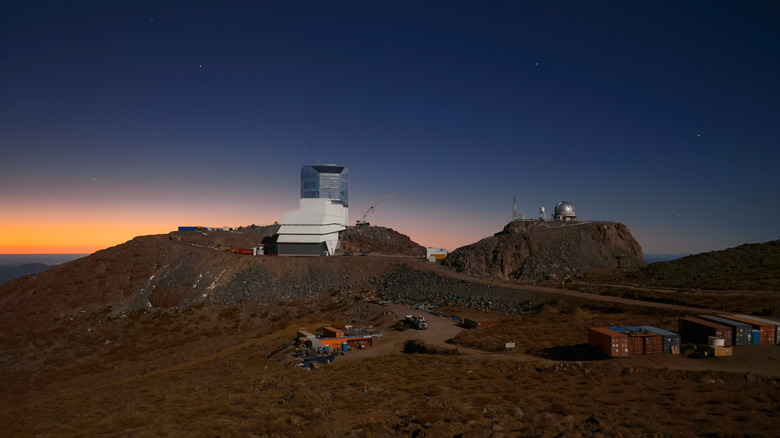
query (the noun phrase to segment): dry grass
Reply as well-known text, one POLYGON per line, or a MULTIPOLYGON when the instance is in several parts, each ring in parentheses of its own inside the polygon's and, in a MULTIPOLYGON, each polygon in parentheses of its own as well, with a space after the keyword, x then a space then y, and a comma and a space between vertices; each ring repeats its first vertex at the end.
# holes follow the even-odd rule
MULTIPOLYGON (((131 317, 110 319, 98 314, 63 323, 51 331, 1 340, 2 362, 0 377, 6 386, 0 398, 0 411, 6 436, 288 436, 304 433, 316 436, 382 436, 411 434, 420 429, 428 436, 504 434, 508 436, 677 436, 710 434, 714 436, 773 436, 777 420, 780 386, 776 380, 746 374, 627 367, 616 361, 546 363, 513 359, 511 355, 485 356, 394 353, 357 360, 336 360, 333 364, 310 371, 280 365, 279 358, 266 356, 286 341, 302 321, 295 306, 268 307, 246 303, 227 309, 198 308, 171 314, 142 312, 131 317)), ((502 319, 495 328, 465 332, 455 342, 488 347, 497 340, 512 337, 524 349, 551 348, 583 342, 578 329, 595 322, 630 323, 635 316, 614 314, 580 305, 576 310, 566 303, 549 307, 538 315, 502 319), (562 324, 567 330, 552 330, 562 324)), ((672 316, 648 314, 646 322, 663 326, 674 320, 672 316)), ((338 320, 340 312, 317 314, 319 321, 338 320)))

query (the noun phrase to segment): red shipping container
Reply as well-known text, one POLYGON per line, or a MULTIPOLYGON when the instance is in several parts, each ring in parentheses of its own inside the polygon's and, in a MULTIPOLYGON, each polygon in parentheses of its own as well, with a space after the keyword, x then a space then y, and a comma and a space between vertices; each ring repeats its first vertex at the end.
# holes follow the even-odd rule
POLYGON ((731 315, 717 315, 720 317, 725 318, 744 323, 749 324, 756 330, 760 330, 760 345, 775 345, 775 340, 776 328, 775 326, 748 318, 731 315))
POLYGON ((644 354, 656 354, 663 353, 663 340, 661 336, 656 334, 643 334, 644 346, 644 354))
POLYGON ((589 345, 599 348, 602 353, 609 357, 627 357, 629 354, 629 336, 605 328, 597 327, 591 327, 588 332, 588 341, 589 345))
POLYGON ((628 336, 628 347, 629 355, 644 355, 644 340, 641 336, 637 336, 630 334, 628 336))

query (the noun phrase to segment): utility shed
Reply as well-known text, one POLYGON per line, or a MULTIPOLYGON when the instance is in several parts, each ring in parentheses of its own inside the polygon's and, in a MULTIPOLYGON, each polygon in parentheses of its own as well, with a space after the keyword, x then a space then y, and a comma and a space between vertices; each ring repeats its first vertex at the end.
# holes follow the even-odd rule
POLYGON ((593 327, 588 329, 588 344, 597 348, 604 354, 609 357, 628 357, 629 353, 629 343, 628 336, 606 328, 598 327, 593 327))
POLYGON ((775 343, 780 345, 780 321, 776 321, 760 317, 745 315, 739 314, 737 315, 732 315, 742 318, 746 318, 770 325, 775 325, 775 343))
POLYGON ((752 326, 749 324, 711 315, 699 315, 696 317, 731 327, 732 331, 732 345, 738 346, 751 345, 752 341, 752 326))
POLYGON ((776 326, 752 319, 752 317, 745 318, 734 315, 718 315, 718 316, 729 319, 749 324, 755 329, 760 331, 760 339, 759 341, 760 345, 771 345, 775 344, 775 340, 776 326))
POLYGON ((683 342, 690 342, 700 344, 708 344, 708 337, 714 337, 724 340, 724 346, 731 346, 732 335, 732 331, 730 327, 694 317, 681 317, 679 320, 679 330, 683 342))
POLYGON ((664 353, 673 354, 679 354, 680 352, 681 338, 679 334, 651 326, 638 326, 638 328, 647 332, 658 334, 662 339, 662 347, 664 353))
POLYGON ((317 337, 313 334, 305 330, 301 329, 299 329, 296 334, 296 338, 306 338, 310 340, 311 340, 317 337))

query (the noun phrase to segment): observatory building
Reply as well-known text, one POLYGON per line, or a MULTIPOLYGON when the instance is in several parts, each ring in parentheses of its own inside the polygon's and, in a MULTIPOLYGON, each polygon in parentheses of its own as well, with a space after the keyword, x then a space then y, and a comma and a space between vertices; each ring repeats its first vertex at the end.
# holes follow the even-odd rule
POLYGON ((555 206, 553 219, 556 221, 576 221, 577 218, 573 204, 569 202, 565 201, 560 201, 555 206))
POLYGON ((327 164, 323 165, 304 165, 301 171, 301 181, 299 209, 285 214, 280 223, 277 242, 277 255, 333 255, 339 244, 339 232, 345 230, 348 222, 348 169, 344 166, 327 164))

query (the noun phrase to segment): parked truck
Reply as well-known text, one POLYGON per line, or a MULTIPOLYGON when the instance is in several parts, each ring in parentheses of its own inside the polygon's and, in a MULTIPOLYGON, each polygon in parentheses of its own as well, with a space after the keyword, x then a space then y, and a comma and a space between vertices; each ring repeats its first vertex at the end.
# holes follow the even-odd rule
POLYGON ((427 323, 422 315, 406 315, 406 319, 412 328, 419 330, 427 330, 427 323))

